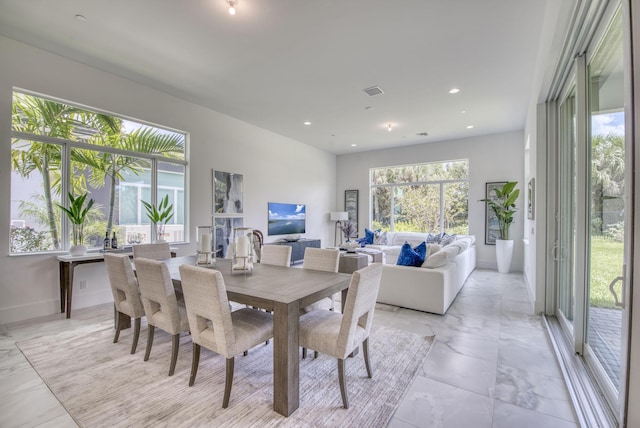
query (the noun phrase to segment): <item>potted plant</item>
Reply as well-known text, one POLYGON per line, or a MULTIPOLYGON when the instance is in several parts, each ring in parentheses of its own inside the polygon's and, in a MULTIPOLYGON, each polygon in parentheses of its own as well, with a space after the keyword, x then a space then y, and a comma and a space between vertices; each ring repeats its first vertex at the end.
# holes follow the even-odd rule
POLYGON ((499 273, 509 273, 513 250, 513 240, 509 239, 509 231, 514 219, 514 215, 517 211, 516 202, 519 196, 520 190, 515 188, 518 182, 507 182, 500 188, 493 189, 496 196, 480 200, 488 204, 489 208, 493 211, 498 221, 499 229, 499 239, 496 239, 496 256, 499 273))
POLYGON ((72 193, 69 193, 69 206, 68 208, 58 204, 59 208, 64 211, 72 224, 72 240, 73 244, 69 250, 70 255, 74 256, 78 256, 86 254, 88 248, 84 244, 84 222, 90 209, 94 205, 94 200, 91 199, 85 204, 87 193, 74 197, 72 193))
POLYGON ((149 219, 157 228, 156 242, 164 242, 163 236, 165 224, 174 216, 173 205, 169 203, 169 198, 167 194, 160 202, 156 208, 156 206, 145 201, 141 201, 146 210, 146 214, 149 219))

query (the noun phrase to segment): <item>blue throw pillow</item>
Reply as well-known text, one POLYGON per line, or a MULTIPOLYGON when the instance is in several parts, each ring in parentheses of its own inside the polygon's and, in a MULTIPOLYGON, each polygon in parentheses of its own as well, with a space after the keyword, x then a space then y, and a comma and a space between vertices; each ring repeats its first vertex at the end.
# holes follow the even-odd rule
MULTIPOLYGON (((397 261, 397 265, 409 266, 420 267, 424 261, 424 256, 422 256, 412 249, 411 245, 405 242, 402 247, 399 255, 397 261)), ((426 252, 426 244, 425 246, 425 254, 426 252)))
POLYGON ((413 248, 413 251, 417 253, 421 258, 424 263, 425 257, 426 259, 427 247, 426 242, 422 241, 424 242, 421 243, 417 246, 413 248))
POLYGON ((366 228, 365 229, 365 239, 367 244, 373 244, 374 240, 374 232, 366 228))

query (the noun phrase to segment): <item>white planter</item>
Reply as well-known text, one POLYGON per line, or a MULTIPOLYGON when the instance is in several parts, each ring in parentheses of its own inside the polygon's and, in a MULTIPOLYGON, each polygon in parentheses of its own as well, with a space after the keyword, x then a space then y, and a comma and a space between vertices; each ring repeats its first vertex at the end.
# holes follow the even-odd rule
POLYGON ((82 256, 86 254, 88 249, 86 245, 72 245, 69 250, 69 254, 72 256, 82 256))
POLYGON ((514 240, 504 240, 496 239, 496 257, 498 269, 499 273, 509 273, 512 257, 514 240))

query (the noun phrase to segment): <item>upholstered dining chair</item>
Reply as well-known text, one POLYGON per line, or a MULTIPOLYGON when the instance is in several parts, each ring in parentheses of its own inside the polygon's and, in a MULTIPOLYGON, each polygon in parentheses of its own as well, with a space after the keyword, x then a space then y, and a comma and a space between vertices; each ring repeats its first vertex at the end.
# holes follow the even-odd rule
POLYGON ((220 271, 189 265, 180 265, 180 272, 183 290, 192 337, 193 349, 192 365, 189 386, 193 386, 198 369, 200 352, 202 346, 226 357, 226 368, 225 387, 222 408, 228 408, 234 372, 234 360, 235 356, 273 337, 273 319, 271 314, 253 309, 245 308, 230 312, 224 280, 220 271))
MULTIPOLYGON (((338 249, 324 249, 311 247, 307 247, 305 249, 302 269, 306 269, 331 272, 338 273, 339 257, 340 254, 338 249)), ((302 308, 302 312, 308 312, 314 309, 334 310, 334 301, 333 297, 327 297, 306 307, 302 308)))
POLYGON ((145 314, 139 291, 137 279, 133 271, 130 259, 127 254, 114 254, 104 253, 104 259, 114 300, 115 312, 115 334, 113 343, 117 343, 122 327, 122 314, 126 315, 134 320, 134 332, 130 354, 135 354, 140 333, 141 319, 145 314))
POLYGON ((165 263, 158 261, 139 257, 135 262, 137 276, 143 305, 147 319, 148 333, 144 362, 149 359, 156 327, 161 329, 172 335, 172 351, 170 363, 169 376, 174 374, 179 347, 180 333, 190 331, 184 303, 177 300, 169 271, 165 263))
POLYGON ((261 253, 261 264, 281 266, 291 267, 290 266, 292 247, 288 245, 263 245, 261 253))
POLYGON ((264 243, 264 239, 263 234, 259 229, 253 229, 252 232, 253 236, 254 254, 254 258, 255 258, 254 262, 259 263, 261 262, 261 256, 262 250, 261 250, 264 243))
POLYGON ((132 245, 133 253, 133 258, 136 259, 140 257, 143 258, 155 260, 165 260, 171 258, 171 252, 169 243, 165 242, 161 242, 157 243, 132 245))
POLYGON ((366 369, 369 379, 373 375, 370 364, 368 343, 382 271, 382 264, 375 263, 353 273, 345 302, 343 314, 322 310, 314 310, 301 316, 299 322, 300 329, 299 342, 300 346, 316 350, 334 357, 338 359, 338 375, 342 399, 344 408, 348 408, 349 404, 345 382, 344 369, 345 359, 357 348, 362 344, 366 369))

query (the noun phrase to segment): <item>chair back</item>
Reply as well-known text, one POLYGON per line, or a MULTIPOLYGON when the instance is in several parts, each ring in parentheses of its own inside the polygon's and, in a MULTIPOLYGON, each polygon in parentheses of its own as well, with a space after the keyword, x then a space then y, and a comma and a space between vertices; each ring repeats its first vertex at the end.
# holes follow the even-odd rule
POLYGON ((303 269, 307 269, 332 272, 338 272, 339 260, 339 250, 335 249, 324 249, 308 247, 305 250, 303 262, 303 269))
POLYGON ((353 350, 356 345, 355 341, 357 327, 364 329, 368 338, 371 329, 375 307, 377 297, 382 273, 382 264, 378 263, 374 263, 353 273, 348 291, 338 338, 337 349, 339 353, 344 353, 344 357, 353 350))
POLYGON ((159 261, 143 258, 139 258, 135 260, 136 271, 143 305, 148 323, 160 328, 173 335, 181 332, 181 318, 179 313, 177 300, 169 271, 165 263, 159 261))
POLYGON ((261 259, 260 263, 263 264, 290 267, 292 247, 288 245, 263 245, 261 253, 261 259))
POLYGON ((171 254, 170 247, 169 243, 165 242, 161 242, 157 243, 133 245, 133 259, 142 258, 157 260, 165 260, 171 258, 171 254))
POLYGON ((262 262, 261 261, 261 255, 262 251, 261 251, 264 241, 263 234, 260 230, 256 229, 253 229, 252 232, 253 236, 254 256, 254 261, 258 263, 262 262))
POLYGON ((137 280, 132 268, 131 262, 128 255, 124 254, 114 254, 104 253, 104 259, 114 299, 114 303, 117 311, 125 314, 135 319, 140 318, 145 315, 137 280))
POLYGON ((192 337, 192 342, 206 347, 227 358, 232 358, 236 353, 236 339, 224 280, 222 275, 219 271, 185 264, 180 266, 180 274, 189 324, 192 337))

